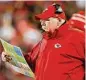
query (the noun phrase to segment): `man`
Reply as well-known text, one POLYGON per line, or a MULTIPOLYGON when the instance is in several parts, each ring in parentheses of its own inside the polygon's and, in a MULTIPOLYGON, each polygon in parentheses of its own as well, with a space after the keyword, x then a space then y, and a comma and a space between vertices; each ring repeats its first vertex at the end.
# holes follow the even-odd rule
MULTIPOLYGON (((56 4, 52 4, 54 5, 50 5, 47 9, 42 12, 42 14, 36 15, 36 18, 40 20, 41 22, 42 27, 45 31, 44 35, 43 33, 43 38, 38 44, 32 51, 30 54, 29 52, 27 56, 25 56, 29 64, 31 64, 31 67, 35 66, 35 70, 36 80, 83 80, 84 78, 84 70, 83 66, 84 58, 84 33, 70 28, 69 25, 70 24, 65 23, 66 20, 65 15, 60 5, 56 4)), ((3 52, 2 54, 4 54, 3 52)))

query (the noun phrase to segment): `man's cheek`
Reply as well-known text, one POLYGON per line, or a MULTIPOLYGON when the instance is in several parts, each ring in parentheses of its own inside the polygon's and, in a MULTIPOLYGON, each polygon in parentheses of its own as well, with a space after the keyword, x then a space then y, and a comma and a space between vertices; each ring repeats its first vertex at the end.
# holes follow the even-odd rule
POLYGON ((49 24, 49 29, 51 30, 52 29, 53 30, 56 26, 56 24, 52 23, 49 24))

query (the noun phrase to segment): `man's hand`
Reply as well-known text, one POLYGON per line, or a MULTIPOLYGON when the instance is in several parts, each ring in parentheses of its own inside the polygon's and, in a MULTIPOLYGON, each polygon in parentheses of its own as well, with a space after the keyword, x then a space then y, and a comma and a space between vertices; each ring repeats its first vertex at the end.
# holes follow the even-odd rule
POLYGON ((2 61, 6 62, 10 62, 12 60, 11 56, 6 53, 7 52, 2 52, 1 59, 2 57, 2 61))

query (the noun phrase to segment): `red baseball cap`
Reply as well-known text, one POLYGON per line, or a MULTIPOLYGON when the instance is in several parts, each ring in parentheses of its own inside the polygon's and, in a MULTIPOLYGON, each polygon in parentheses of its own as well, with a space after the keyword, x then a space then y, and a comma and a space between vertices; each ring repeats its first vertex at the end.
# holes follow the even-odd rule
POLYGON ((58 18, 58 17, 66 20, 65 14, 62 9, 60 5, 58 4, 52 4, 54 5, 47 6, 49 7, 45 9, 42 13, 35 16, 36 19, 41 20, 39 19, 47 20, 48 18, 53 17, 58 18))

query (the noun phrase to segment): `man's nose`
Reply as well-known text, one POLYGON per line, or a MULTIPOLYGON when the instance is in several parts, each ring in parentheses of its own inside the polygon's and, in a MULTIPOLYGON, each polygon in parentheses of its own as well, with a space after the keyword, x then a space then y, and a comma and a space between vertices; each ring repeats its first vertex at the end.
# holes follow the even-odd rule
POLYGON ((42 21, 41 24, 42 26, 46 26, 45 21, 42 21))

